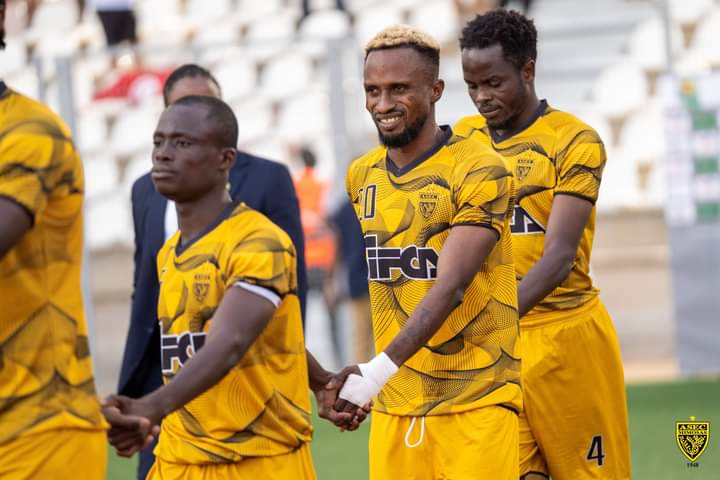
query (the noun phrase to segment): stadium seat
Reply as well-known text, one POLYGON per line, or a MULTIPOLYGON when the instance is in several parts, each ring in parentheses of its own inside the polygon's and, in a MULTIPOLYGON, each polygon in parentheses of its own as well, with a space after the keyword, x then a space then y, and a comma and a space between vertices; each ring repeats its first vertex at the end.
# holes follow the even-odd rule
POLYGON ((648 91, 648 81, 644 74, 639 67, 629 62, 623 62, 605 69, 593 86, 593 97, 596 109, 610 119, 622 118, 641 106, 647 97, 648 91))
POLYGON ((289 52, 268 62, 263 71, 261 77, 261 87, 264 94, 273 99, 277 99, 289 97, 305 88, 311 80, 313 73, 312 65, 308 57, 301 53, 297 52, 289 52))
POLYGON ((256 85, 257 81, 257 73, 254 65, 238 56, 223 59, 217 68, 214 69, 214 74, 220 85, 226 101, 231 102, 240 98, 252 92, 256 85))
POLYGON ((40 2, 34 15, 32 25, 27 34, 37 38, 43 38, 46 32, 53 31, 66 33, 70 31, 75 27, 78 17, 77 2, 74 0, 55 0, 40 2))
MULTIPOLYGON (((249 49, 248 53, 251 58, 258 61, 264 61, 274 56, 281 54, 286 51, 290 40, 294 37, 295 31, 296 15, 289 11, 282 11, 268 17, 264 17, 250 24, 246 36, 249 49)), ((266 2, 254 2, 252 3, 262 4, 266 2)))
POLYGON ((273 160, 289 166, 288 151, 287 145, 275 138, 266 137, 264 138, 253 142, 243 143, 240 144, 242 149, 250 154, 273 160))
POLYGON ((239 0, 239 4, 236 8, 237 10, 242 12, 244 16, 250 19, 257 19, 270 16, 277 13, 282 9, 283 4, 282 0, 264 0, 260 1, 256 0, 239 0))
POLYGON ((620 149, 610 149, 608 152, 608 159, 603 174, 597 206, 600 211, 612 211, 630 207, 637 207, 640 203, 639 181, 637 165, 620 149))
POLYGON ((620 145, 625 155, 636 163, 651 165, 660 161, 666 155, 665 121, 663 108, 658 101, 647 103, 627 118, 623 126, 620 136, 620 145))
POLYGON ((91 202, 103 196, 111 193, 118 187, 120 178, 117 164, 112 157, 97 157, 90 161, 84 162, 85 188, 86 198, 91 202))
POLYGON ((350 26, 348 17, 345 13, 335 10, 326 10, 324 11, 317 11, 310 14, 302 23, 300 27, 300 32, 303 37, 310 39, 331 39, 346 36, 350 31, 350 26))
POLYGON ((235 112, 239 126, 239 136, 238 143, 241 144, 249 143, 272 133, 273 125, 273 112, 270 105, 260 98, 253 98, 247 101, 232 104, 233 110, 235 112))
POLYGON ((457 43, 459 19, 452 0, 433 0, 423 2, 422 7, 413 8, 411 16, 410 23, 431 35, 442 44, 451 42, 457 43))
POLYGON ((692 48, 683 52, 676 59, 673 65, 674 72, 681 77, 692 77, 706 73, 711 70, 711 63, 705 54, 698 48, 692 48))
POLYGON ((102 113, 94 109, 89 109, 77 115, 76 133, 75 138, 82 155, 90 154, 107 149, 108 143, 108 130, 106 118, 102 113))
MULTIPOLYGON (((146 46, 163 46, 176 47, 186 44, 193 27, 193 22, 186 17, 180 16, 172 16, 167 14, 159 17, 141 17, 139 21, 138 32, 139 41, 146 46)), ((163 52, 166 56, 168 52, 163 52)))
POLYGON ((595 129, 605 145, 606 149, 610 149, 614 147, 615 141, 613 137, 611 126, 605 117, 599 112, 591 106, 586 106, 571 111, 580 119, 594 129, 595 129))
POLYGON ((714 68, 720 67, 720 48, 718 48, 718 39, 720 39, 720 5, 714 8, 711 14, 706 17, 698 26, 693 38, 692 47, 702 53, 714 68))
POLYGON ((4 76, 3 80, 7 86, 18 92, 33 98, 39 98, 39 83, 37 75, 34 69, 27 67, 11 74, 4 76))
POLYGON ((171 16, 178 16, 182 15, 182 0, 143 0, 135 2, 135 10, 137 15, 141 21, 157 19, 159 18, 171 16))
MULTIPOLYGON (((660 18, 653 18, 645 21, 638 25, 634 30, 629 41, 629 51, 633 62, 645 70, 655 72, 663 70, 667 65, 665 32, 665 28, 660 18)), ((681 50, 683 42, 682 31, 675 24, 671 30, 672 54, 674 56, 681 50)))
POLYGON ((240 37, 240 30, 238 24, 232 20, 226 21, 216 21, 204 24, 197 28, 193 37, 193 46, 200 48, 204 48, 212 50, 226 46, 230 47, 236 45, 240 37))
POLYGON ((231 11, 233 0, 186 0, 185 7, 185 15, 197 21, 204 21, 218 19, 226 17, 231 11))
POLYGON ((129 194, 116 190, 116 191, 88 203, 85 219, 86 243, 91 251, 103 250, 120 245, 130 247, 133 241, 133 231, 131 215, 129 194))
POLYGON ((276 133, 285 140, 293 143, 297 143, 308 137, 314 136, 329 131, 330 125, 329 99, 326 92, 319 90, 312 90, 292 97, 283 102, 279 113, 276 133), (312 121, 308 121, 310 111, 312 116, 312 121))
POLYGON ((152 150, 143 150, 133 156, 126 166, 123 176, 122 183, 122 191, 125 192, 130 193, 134 182, 143 175, 151 170, 152 166, 152 150))
POLYGON ((382 29, 389 26, 404 22, 402 11, 396 6, 388 2, 379 6, 369 7, 363 10, 358 10, 354 30, 359 46, 364 47, 367 42, 382 29))
POLYGON ((124 157, 128 157, 138 152, 148 148, 152 143, 152 134, 157 125, 157 121, 161 112, 161 106, 148 104, 146 105, 141 105, 135 108, 130 108, 120 114, 112 128, 110 139, 110 145, 113 151, 118 155, 124 157))
POLYGON ((694 25, 713 7, 713 0, 670 0, 669 4, 671 16, 673 22, 683 26, 689 26, 694 25))

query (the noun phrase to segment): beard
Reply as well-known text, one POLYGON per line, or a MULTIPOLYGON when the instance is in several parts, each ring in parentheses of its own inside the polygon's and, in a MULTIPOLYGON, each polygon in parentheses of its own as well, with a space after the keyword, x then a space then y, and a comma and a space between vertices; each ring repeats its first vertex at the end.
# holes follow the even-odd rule
POLYGON ((384 135, 377 126, 378 130, 379 141, 385 146, 389 148, 401 148, 408 145, 418 136, 428 118, 428 114, 423 117, 418 118, 415 122, 411 124, 402 132, 396 135, 384 135))

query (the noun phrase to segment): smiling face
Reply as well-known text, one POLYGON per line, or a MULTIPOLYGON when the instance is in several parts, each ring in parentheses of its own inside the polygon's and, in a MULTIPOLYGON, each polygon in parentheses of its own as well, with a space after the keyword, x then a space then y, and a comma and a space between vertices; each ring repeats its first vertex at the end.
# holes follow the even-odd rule
POLYGON ((462 61, 463 75, 471 99, 482 116, 486 119, 488 126, 497 130, 512 129, 520 124, 526 116, 531 115, 535 108, 534 79, 535 69, 533 60, 529 61, 520 69, 505 58, 501 44, 496 44, 486 48, 467 48, 462 50, 462 61))
POLYGON ((437 79, 433 68, 422 54, 408 47, 373 50, 367 55, 364 66, 364 84, 366 99, 366 107, 376 125, 381 143, 391 148, 400 148, 408 145, 416 139, 434 113, 434 104, 440 99, 443 89, 443 82, 437 79))
POLYGON ((189 105, 171 105, 162 113, 153 136, 153 149, 152 154, 153 166, 151 174, 154 185, 159 193, 169 199, 179 202, 191 201, 201 197, 211 191, 225 186, 229 169, 235 157, 235 149, 219 146, 215 122, 208 122, 207 109, 201 106, 189 105))

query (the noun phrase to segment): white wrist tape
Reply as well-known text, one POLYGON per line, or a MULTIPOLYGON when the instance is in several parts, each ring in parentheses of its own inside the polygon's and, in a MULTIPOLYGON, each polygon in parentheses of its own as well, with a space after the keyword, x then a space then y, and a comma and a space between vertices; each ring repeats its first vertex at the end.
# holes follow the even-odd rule
POLYGON ((399 368, 383 351, 367 363, 363 363, 358 365, 362 375, 350 374, 347 378, 339 394, 340 398, 348 401, 358 406, 363 406, 369 403, 375 395, 377 395, 393 374, 397 372, 399 368))

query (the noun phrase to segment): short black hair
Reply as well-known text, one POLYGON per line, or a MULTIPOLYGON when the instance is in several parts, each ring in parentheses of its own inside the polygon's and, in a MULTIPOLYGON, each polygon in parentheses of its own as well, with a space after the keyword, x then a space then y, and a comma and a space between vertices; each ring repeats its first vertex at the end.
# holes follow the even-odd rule
POLYGON ((477 15, 473 20, 469 21, 463 29, 459 41, 461 49, 483 49, 499 44, 502 48, 504 57, 518 69, 522 68, 530 60, 536 61, 537 55, 537 31, 532 20, 515 11, 502 9, 495 9, 482 15, 477 15))
POLYGON ((219 92, 221 92, 221 88, 218 82, 212 74, 207 69, 195 64, 185 64, 172 71, 166 80, 163 89, 163 98, 166 106, 167 106, 170 93, 175 84, 184 78, 196 78, 198 77, 207 79, 213 83, 217 88, 219 92))
POLYGON ((207 113, 206 119, 214 128, 217 145, 222 148, 236 148, 238 140, 238 125, 236 117, 230 106, 221 100, 214 97, 192 95, 183 97, 174 102, 171 106, 201 106, 205 108, 207 113))

